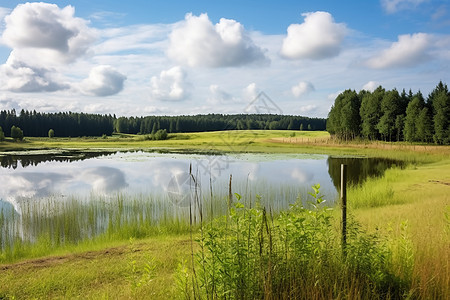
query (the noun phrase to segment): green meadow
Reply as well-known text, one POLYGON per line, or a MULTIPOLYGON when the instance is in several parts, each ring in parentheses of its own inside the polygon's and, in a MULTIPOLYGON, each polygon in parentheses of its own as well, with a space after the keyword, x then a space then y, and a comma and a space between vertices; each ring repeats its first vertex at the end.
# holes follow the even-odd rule
MULTIPOLYGON (((206 195, 195 205, 183 215, 174 216, 168 209, 156 222, 145 217, 153 214, 154 206, 165 206, 157 198, 152 201, 136 199, 125 205, 121 198, 95 205, 69 201, 39 216, 31 215, 22 219, 22 225, 37 231, 40 238, 32 242, 21 238, 4 241, 0 259, 0 299, 48 299, 73 298, 96 299, 223 299, 284 298, 323 299, 448 299, 450 292, 450 147, 420 144, 354 141, 345 143, 331 139, 327 132, 293 131, 229 131, 169 135, 169 140, 152 141, 138 135, 116 135, 104 138, 27 138, 22 142, 6 141, 0 144, 0 151, 58 151, 64 149, 127 149, 152 149, 163 151, 298 153, 312 153, 393 158, 407 162, 406 167, 390 169, 380 178, 370 178, 360 185, 348 187, 349 232, 348 243, 343 252, 340 237, 340 207, 326 207, 322 201, 319 188, 311 189, 310 205, 294 205, 291 209, 275 214, 254 195, 248 195, 238 182, 231 199, 206 195), (89 239, 79 239, 80 233, 99 228, 102 233, 89 239), (220 206, 220 214, 207 214, 211 206, 220 206), (108 223, 98 223, 98 215, 107 215, 108 223)), ((20 230, 9 227, 2 211, 0 220, 3 230, 20 230)))

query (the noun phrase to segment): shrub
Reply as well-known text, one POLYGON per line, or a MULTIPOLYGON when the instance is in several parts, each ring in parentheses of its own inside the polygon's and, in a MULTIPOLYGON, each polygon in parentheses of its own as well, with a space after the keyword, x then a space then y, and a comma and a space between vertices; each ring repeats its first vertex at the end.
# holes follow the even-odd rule
POLYGON ((48 136, 49 138, 53 138, 55 134, 53 129, 50 129, 48 132, 48 136))
POLYGON ((22 141, 24 137, 23 131, 20 128, 13 125, 11 128, 11 137, 16 141, 22 141))
POLYGON ((159 130, 153 135, 153 139, 156 140, 165 140, 169 137, 168 136, 166 129, 161 129, 159 130))

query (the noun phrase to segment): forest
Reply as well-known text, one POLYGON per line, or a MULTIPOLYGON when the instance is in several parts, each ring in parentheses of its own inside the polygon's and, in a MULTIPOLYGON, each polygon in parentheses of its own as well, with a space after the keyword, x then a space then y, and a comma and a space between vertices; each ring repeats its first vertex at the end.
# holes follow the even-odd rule
POLYGON ((164 130, 170 133, 233 130, 258 130, 262 129, 295 130, 326 130, 326 119, 320 118, 311 118, 299 116, 260 114, 245 114, 225 115, 219 114, 197 115, 171 116, 118 117, 110 115, 91 114, 70 112, 44 113, 22 110, 18 115, 14 109, 0 111, 0 134, 6 136, 53 137, 73 137, 110 135, 114 133, 137 134, 154 134, 160 130, 164 130))
POLYGON ((410 90, 407 94, 404 89, 400 94, 396 89, 386 90, 381 86, 372 92, 362 90, 358 93, 353 90, 346 90, 338 95, 328 115, 327 130, 330 134, 340 139, 348 140, 358 138, 371 140, 418 142, 444 144, 450 144, 450 95, 447 85, 441 81, 425 99, 420 91, 414 94, 410 90))

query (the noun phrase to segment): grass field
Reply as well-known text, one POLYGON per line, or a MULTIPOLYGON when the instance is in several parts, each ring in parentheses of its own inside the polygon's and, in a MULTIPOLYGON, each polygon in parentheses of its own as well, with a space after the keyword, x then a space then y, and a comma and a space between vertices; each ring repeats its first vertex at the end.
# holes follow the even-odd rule
MULTIPOLYGON (((0 143, 0 151, 12 150, 41 149, 169 149, 180 151, 195 149, 200 151, 325 153, 337 155, 362 155, 395 158, 411 162, 406 169, 389 169, 382 178, 370 179, 361 186, 350 188, 348 192, 349 212, 368 232, 377 232, 391 244, 393 252, 392 262, 406 259, 398 253, 407 253, 412 264, 412 280, 409 293, 420 299, 449 299, 450 292, 450 146, 414 145, 403 143, 361 142, 341 143, 331 140, 326 132, 293 132, 285 131, 239 132, 221 132, 178 134, 165 141, 146 141, 140 136, 117 136, 106 139, 84 138, 61 139, 29 138, 23 143, 8 142, 0 143)), ((190 258, 192 247, 188 233, 176 235, 165 233, 156 236, 139 240, 121 240, 72 246, 38 259, 27 259, 11 264, 0 265, 0 299, 52 298, 121 299, 158 299, 181 298, 181 292, 177 287, 177 270, 179 263, 190 258)))

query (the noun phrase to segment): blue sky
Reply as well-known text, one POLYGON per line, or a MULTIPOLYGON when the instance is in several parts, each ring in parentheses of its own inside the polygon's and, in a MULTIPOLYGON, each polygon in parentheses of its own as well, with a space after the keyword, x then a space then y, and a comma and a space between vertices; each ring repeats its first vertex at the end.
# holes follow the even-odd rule
POLYGON ((242 113, 260 91, 264 91, 285 114, 325 117, 337 94, 347 88, 372 90, 379 85, 388 88, 420 90, 427 95, 440 80, 450 84, 450 2, 445 0, 311 1, 125 1, 88 0, 29 3, 18 1, 1 0, 0 5, 0 109, 35 109, 39 111, 81 111, 93 113, 114 113, 118 115, 171 115, 209 113, 242 113))

